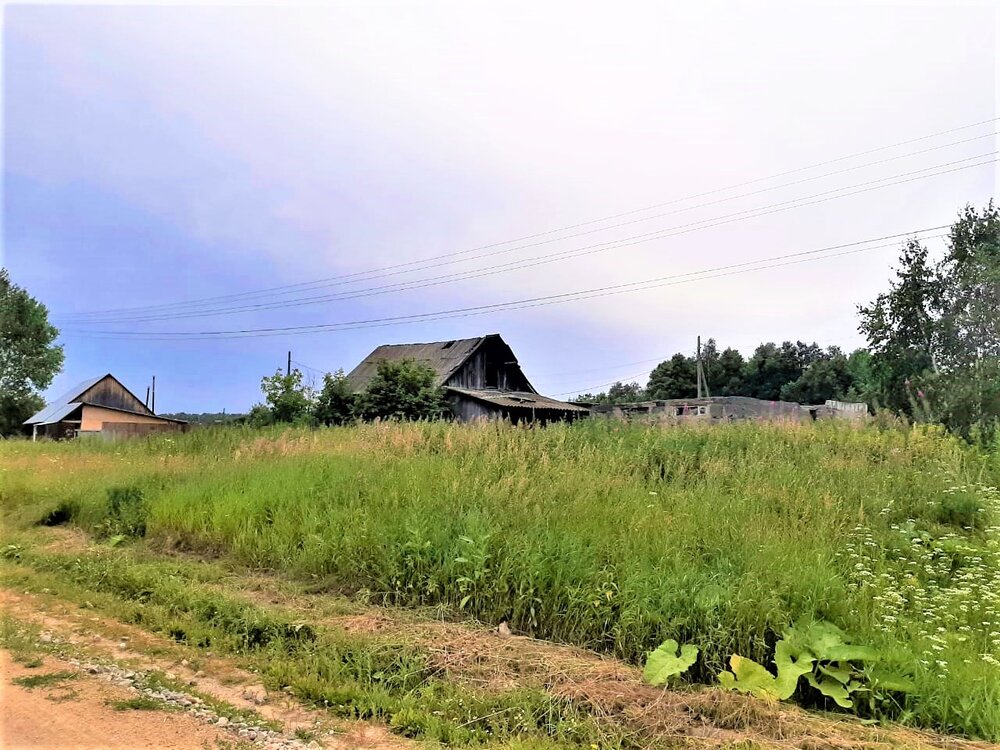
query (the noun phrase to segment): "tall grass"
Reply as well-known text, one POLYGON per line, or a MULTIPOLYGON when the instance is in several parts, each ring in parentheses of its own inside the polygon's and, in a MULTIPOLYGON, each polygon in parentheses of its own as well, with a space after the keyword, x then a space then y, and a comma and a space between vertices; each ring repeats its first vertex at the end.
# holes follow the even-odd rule
POLYGON ((234 428, 120 445, 0 445, 0 499, 11 523, 39 521, 59 505, 87 529, 107 521, 109 489, 142 493, 147 537, 154 542, 222 553, 248 565, 319 577, 335 589, 364 592, 396 605, 441 604, 488 622, 508 621, 516 630, 614 653, 635 661, 666 637, 699 645, 702 655, 690 677, 711 682, 734 652, 764 662, 782 630, 801 617, 832 620, 858 641, 878 647, 895 666, 911 670, 918 686, 903 715, 915 723, 1000 738, 1000 642, 988 634, 1000 630, 999 604, 972 605, 961 593, 974 583, 982 600, 1000 563, 995 487, 1000 481, 999 461, 933 429, 883 430, 831 424, 656 428, 594 422, 534 431, 499 425, 372 425, 316 431, 244 432, 234 428), (933 634, 947 658, 927 659, 933 634))

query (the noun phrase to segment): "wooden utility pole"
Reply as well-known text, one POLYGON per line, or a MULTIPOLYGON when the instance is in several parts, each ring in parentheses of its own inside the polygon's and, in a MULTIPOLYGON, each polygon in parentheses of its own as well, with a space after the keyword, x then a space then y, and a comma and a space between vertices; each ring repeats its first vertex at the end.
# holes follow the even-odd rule
POLYGON ((147 385, 144 405, 148 408, 149 408, 150 393, 150 386, 149 388, 147 385))
POLYGON ((697 338, 696 370, 697 388, 697 396, 699 399, 703 397, 709 397, 710 395, 705 376, 701 353, 701 341, 700 334, 697 338))
POLYGON ((155 407, 155 386, 156 382, 155 375, 153 375, 152 379, 151 404, 150 408, 154 416, 156 412, 155 407))
POLYGON ((290 376, 291 368, 291 351, 288 351, 287 360, 286 376, 290 376))

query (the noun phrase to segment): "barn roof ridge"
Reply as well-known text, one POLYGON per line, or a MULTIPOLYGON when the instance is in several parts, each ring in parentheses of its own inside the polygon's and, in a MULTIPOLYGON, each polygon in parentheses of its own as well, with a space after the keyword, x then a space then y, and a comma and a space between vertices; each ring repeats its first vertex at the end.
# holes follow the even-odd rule
POLYGON ((415 343, 381 344, 371 351, 347 376, 348 381, 355 390, 361 390, 370 378, 376 373, 379 362, 411 359, 429 367, 434 371, 436 385, 442 385, 488 340, 497 338, 506 345, 499 333, 492 333, 475 337, 415 343))

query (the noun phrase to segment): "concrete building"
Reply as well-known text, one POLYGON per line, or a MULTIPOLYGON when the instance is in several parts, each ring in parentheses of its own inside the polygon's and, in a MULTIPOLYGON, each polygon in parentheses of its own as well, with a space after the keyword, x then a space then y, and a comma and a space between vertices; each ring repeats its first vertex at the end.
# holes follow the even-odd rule
POLYGON ((105 439, 114 439, 147 435, 153 433, 187 431, 188 424, 184 421, 158 416, 109 373, 80 383, 24 422, 25 429, 30 429, 33 439, 40 437, 62 439, 83 436, 99 436, 105 439))
POLYGON ((411 360, 435 371, 435 385, 442 387, 457 419, 464 422, 480 419, 506 419, 512 422, 534 422, 567 421, 588 415, 588 408, 542 396, 534 389, 522 371, 512 350, 497 333, 474 338, 427 343, 384 345, 378 347, 346 376, 354 392, 362 391, 377 371, 378 364, 383 361, 411 360))
POLYGON ((855 421, 867 419, 867 405, 857 403, 829 401, 822 405, 802 405, 792 402, 772 401, 740 396, 722 396, 697 398, 648 401, 614 405, 590 405, 592 415, 670 423, 698 421, 709 423, 739 421, 801 422, 819 419, 844 419, 855 421))

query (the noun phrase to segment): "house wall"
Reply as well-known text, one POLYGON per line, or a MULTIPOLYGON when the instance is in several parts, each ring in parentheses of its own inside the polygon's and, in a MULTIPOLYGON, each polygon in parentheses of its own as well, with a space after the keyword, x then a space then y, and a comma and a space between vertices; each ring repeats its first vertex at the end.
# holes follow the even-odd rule
POLYGON ((101 430, 99 434, 102 439, 111 441, 138 437, 143 437, 160 433, 186 432, 187 425, 178 423, 164 421, 155 423, 123 422, 103 422, 101 430))
POLYGON ((111 409, 105 409, 98 406, 84 405, 82 413, 82 420, 79 430, 87 432, 94 432, 101 431, 104 423, 132 423, 170 425, 175 425, 179 428, 179 424, 150 415, 119 412, 111 409))
POLYGON ((126 410, 140 414, 152 415, 151 411, 138 399, 113 378, 106 377, 79 396, 77 400, 126 410))
POLYGON ((506 391, 536 392, 530 385, 517 362, 512 350, 500 340, 491 338, 484 342, 468 360, 443 384, 454 387, 472 389, 495 389, 506 391))

